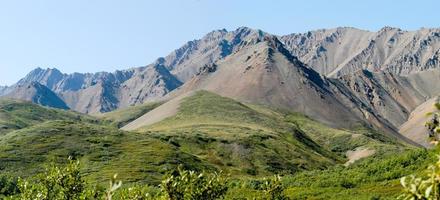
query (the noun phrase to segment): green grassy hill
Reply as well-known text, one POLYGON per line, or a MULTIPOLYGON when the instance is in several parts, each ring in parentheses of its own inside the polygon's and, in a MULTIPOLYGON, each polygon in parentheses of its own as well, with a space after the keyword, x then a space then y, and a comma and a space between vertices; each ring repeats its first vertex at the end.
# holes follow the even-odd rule
POLYGON ((0 172, 20 176, 29 176, 42 170, 49 161, 64 162, 69 155, 81 160, 83 172, 88 181, 101 183, 117 173, 124 182, 158 183, 163 174, 181 164, 188 169, 213 171, 221 170, 235 178, 253 178, 281 174, 288 175, 307 170, 321 170, 337 165, 341 166, 347 161, 346 152, 360 148, 369 148, 375 151, 374 157, 403 151, 412 148, 392 140, 377 132, 364 128, 353 130, 338 130, 327 127, 302 115, 271 109, 263 106, 246 104, 203 91, 184 99, 176 115, 160 122, 133 132, 120 131, 117 127, 130 121, 156 106, 158 104, 144 105, 139 108, 132 108, 103 115, 102 120, 72 112, 46 108, 27 103, 6 100, 2 102, 1 114, 15 117, 2 117, 2 123, 10 126, 0 136, 0 172))
POLYGON ((87 123, 70 121, 57 120, 43 123, 30 127, 10 132, 0 138, 0 168, 2 172, 18 176, 29 176, 40 171, 50 162, 65 162, 67 157, 71 156, 81 161, 86 178, 93 182, 101 182, 110 178, 113 174, 118 173, 124 181, 135 182, 157 182, 165 172, 173 168, 181 162, 189 168, 200 169, 200 170, 210 168, 202 163, 194 156, 181 152, 172 145, 168 143, 144 134, 122 132, 112 126, 87 123))
POLYGON ((31 126, 45 121, 52 120, 66 120, 87 121, 93 120, 92 118, 87 116, 76 113, 58 109, 54 109, 37 105, 31 103, 18 100, 6 99, 0 99, 0 135, 11 131, 31 126))
POLYGON ((99 114, 95 115, 95 117, 99 118, 99 119, 111 121, 119 128, 138 118, 148 112, 161 105, 163 103, 161 102, 153 102, 151 103, 146 103, 141 105, 131 106, 127 108, 115 110, 115 111, 99 114))
POLYGON ((137 132, 151 135, 157 138, 163 138, 184 152, 193 155, 233 175, 256 175, 263 176, 276 173, 281 174, 289 174, 308 169, 321 169, 337 164, 342 164, 347 161, 346 152, 360 148, 368 148, 374 151, 376 157, 403 151, 411 147, 389 138, 376 131, 361 127, 354 130, 341 130, 330 128, 299 114, 275 110, 262 106, 241 103, 206 91, 201 91, 183 100, 176 115, 153 125, 141 128, 137 132))
MULTIPOLYGON (((345 200, 357 199, 361 200, 382 199, 396 199, 402 192, 402 187, 399 181, 401 177, 413 174, 421 174, 426 172, 426 168, 431 164, 435 162, 438 151, 427 150, 423 149, 413 149, 400 154, 389 155, 379 158, 370 157, 354 164, 348 167, 338 166, 334 166, 324 170, 317 170, 305 171, 292 175, 284 176, 282 180, 285 189, 284 193, 293 200, 308 199, 345 200)), ((235 184, 239 186, 231 188, 228 192, 226 199, 250 199, 257 198, 262 195, 261 191, 254 189, 264 181, 261 179, 250 179, 246 180, 237 180, 235 184)))
POLYGON ((297 125, 302 130, 314 141, 319 144, 324 148, 330 151, 337 153, 339 156, 346 157, 346 152, 360 148, 366 148, 374 150, 375 152, 373 157, 382 157, 409 149, 415 148, 407 144, 388 137, 380 132, 370 128, 362 126, 355 127, 351 130, 346 130, 334 129, 319 123, 301 114, 295 113, 290 113, 285 116, 286 121, 297 125))
POLYGON ((436 160, 436 151, 430 151, 422 149, 408 151, 400 154, 390 155, 380 158, 368 158, 347 168, 339 167, 333 167, 327 170, 319 171, 310 171, 304 172, 284 178, 285 184, 288 188, 288 192, 298 199, 304 198, 327 199, 352 199, 354 196, 357 199, 395 199, 401 193, 402 189, 399 179, 404 176, 416 173, 425 173, 426 168, 436 160))

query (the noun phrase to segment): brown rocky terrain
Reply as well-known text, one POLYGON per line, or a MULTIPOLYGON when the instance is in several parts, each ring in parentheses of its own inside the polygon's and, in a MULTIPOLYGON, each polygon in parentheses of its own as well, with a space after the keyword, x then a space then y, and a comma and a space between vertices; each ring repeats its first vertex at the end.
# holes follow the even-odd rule
POLYGON ((416 31, 405 31, 397 28, 385 27, 377 32, 373 32, 346 27, 331 29, 325 29, 298 34, 292 34, 280 37, 288 49, 302 61, 311 66, 318 72, 325 75, 335 77, 346 74, 350 74, 361 69, 367 69, 374 72, 383 71, 387 71, 401 75, 405 75, 439 67, 440 37, 440 29, 428 29, 424 28, 416 31))

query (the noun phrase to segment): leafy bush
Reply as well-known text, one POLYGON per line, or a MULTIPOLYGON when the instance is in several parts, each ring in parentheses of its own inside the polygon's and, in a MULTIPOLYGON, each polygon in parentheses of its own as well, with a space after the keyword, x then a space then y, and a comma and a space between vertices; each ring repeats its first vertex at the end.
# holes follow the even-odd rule
POLYGON ((105 195, 105 199, 108 200, 112 200, 112 198, 116 190, 122 186, 122 181, 118 181, 116 180, 117 176, 117 174, 115 174, 110 181, 109 187, 106 192, 105 195))
POLYGON ((438 162, 433 165, 429 166, 427 176, 417 177, 413 175, 401 178, 401 184, 404 189, 403 194, 398 198, 408 200, 427 200, 436 199, 434 200, 440 199, 440 156, 438 162))
POLYGON ((159 188, 151 186, 137 184, 139 185, 134 185, 126 188, 122 188, 117 191, 114 195, 114 199, 127 200, 146 200, 163 199, 162 194, 159 188))
MULTIPOLYGON (((429 166, 426 175, 424 176, 417 177, 413 175, 406 177, 401 178, 401 185, 404 187, 403 194, 399 196, 400 199, 411 200, 435 200, 440 199, 440 156, 438 156, 438 161, 434 164, 429 166)), ((437 112, 429 113, 427 114, 433 116, 425 125, 429 132, 429 137, 438 148, 440 132, 440 104, 436 102, 435 107, 437 108, 437 112)))
POLYGON ((221 176, 221 173, 215 173, 210 175, 203 173, 198 174, 193 171, 189 171, 183 170, 180 166, 177 171, 169 175, 163 180, 161 184, 161 188, 167 198, 171 200, 210 200, 222 198, 226 193, 228 189, 226 179, 221 176))
POLYGON ((281 177, 278 175, 271 179, 266 179, 263 185, 262 184, 262 189, 264 192, 264 199, 273 200, 284 200, 289 199, 285 196, 284 192, 284 188, 281 182, 281 177))
POLYGON ((11 178, 7 176, 0 176, 0 199, 1 199, 7 196, 11 196, 17 194, 19 191, 18 183, 18 179, 14 178, 11 178))
POLYGON ((80 174, 79 167, 79 162, 73 160, 69 158, 69 162, 66 166, 62 168, 52 165, 46 169, 46 172, 39 175, 33 180, 19 180, 19 187, 20 193, 18 199, 36 199, 40 200, 65 199, 87 199, 84 195, 85 183, 82 179, 80 174))
POLYGON ((96 186, 92 187, 83 180, 80 173, 79 162, 69 158, 69 162, 66 166, 60 167, 53 164, 46 168, 45 172, 28 179, 20 179, 16 182, 6 178, 0 178, 0 187, 2 194, 9 199, 18 200, 88 200, 97 199, 110 200, 114 199, 129 200, 147 200, 158 199, 181 200, 211 200, 223 198, 228 190, 228 183, 226 178, 222 177, 222 173, 216 173, 210 174, 184 170, 180 167, 174 172, 166 176, 159 188, 155 188, 148 185, 136 185, 125 188, 121 188, 122 182, 117 180, 116 174, 110 181, 108 188, 105 190, 96 186))

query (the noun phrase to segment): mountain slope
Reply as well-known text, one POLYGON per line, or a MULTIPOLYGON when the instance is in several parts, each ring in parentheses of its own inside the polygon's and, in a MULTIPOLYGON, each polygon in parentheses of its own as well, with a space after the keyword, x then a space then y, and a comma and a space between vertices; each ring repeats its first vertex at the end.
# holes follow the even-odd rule
POLYGON ((30 83, 21 85, 19 84, 13 87, 8 89, 4 96, 8 98, 17 99, 28 101, 39 104, 45 106, 53 107, 54 108, 69 109, 65 102, 61 99, 53 92, 45 86, 37 82, 32 82, 30 83))
POLYGON ((405 31, 395 28, 385 27, 377 32, 366 31, 353 28, 340 28, 312 31, 300 34, 292 34, 280 37, 292 53, 305 63, 313 67, 318 72, 328 76, 338 76, 351 73, 363 69, 367 69, 375 72, 384 70, 398 74, 406 75, 412 73, 440 67, 439 61, 440 43, 440 29, 422 29, 415 31, 405 31))
MULTIPOLYGON (((436 89, 427 89, 431 86, 419 81, 427 78, 414 75, 414 77, 402 77, 388 73, 383 75, 374 75, 370 72, 364 71, 336 79, 330 79, 323 77, 303 64, 286 50, 281 42, 275 36, 265 36, 262 40, 248 43, 227 57, 215 63, 203 66, 195 76, 181 87, 167 96, 168 99, 177 98, 145 115, 123 128, 127 130, 132 130, 144 125, 157 122, 175 114, 179 103, 179 99, 194 91, 203 90, 209 91, 244 102, 266 105, 302 113, 327 125, 334 127, 343 127, 348 128, 366 123, 385 132, 391 136, 408 142, 414 143, 398 133, 398 127, 405 122, 410 112, 428 96, 440 92, 436 89)), ((431 75, 430 81, 440 80, 440 76, 431 75)))
POLYGON ((63 110, 44 107, 28 102, 19 100, 0 98, 0 134, 6 133, 12 131, 32 126, 46 121, 55 120, 63 120, 86 121, 93 121, 90 117, 76 113, 63 110))
POLYGON ((155 62, 145 67, 141 67, 109 73, 105 72, 80 74, 82 73, 64 74, 56 69, 48 69, 44 70, 40 68, 35 69, 17 83, 17 85, 27 84, 33 82, 37 82, 49 88, 57 94, 74 110, 85 113, 96 113, 105 112, 158 99, 178 87, 185 81, 189 79, 203 66, 214 62, 227 56, 238 49, 244 44, 249 42, 256 41, 263 37, 267 33, 243 27, 233 31, 229 32, 225 30, 214 31, 199 40, 190 41, 164 58, 160 58, 155 62))
POLYGON ((198 40, 190 41, 164 58, 164 64, 177 78, 183 82, 185 82, 190 79, 205 65, 209 65, 230 55, 238 50, 245 45, 257 43, 266 36, 271 35, 260 30, 256 30, 246 27, 241 27, 229 32, 224 29, 213 31, 207 34, 202 38, 198 40))
POLYGON ((25 84, 36 83, 46 86, 53 91, 73 110, 84 113, 98 113, 111 111, 120 108, 124 108, 132 105, 136 105, 151 101, 163 96, 183 84, 173 76, 163 65, 163 63, 157 62, 146 67, 134 68, 129 70, 119 71, 112 73, 103 72, 92 74, 82 74, 78 73, 70 74, 63 74, 56 69, 47 69, 45 70, 38 68, 34 70, 16 84, 6 90, 25 84))
POLYGON ((366 48, 374 33, 353 28, 336 28, 334 29, 323 29, 315 31, 310 31, 306 33, 292 34, 281 36, 280 39, 292 53, 292 54, 297 56, 303 62, 314 68, 318 72, 324 75, 327 75, 331 73, 337 68, 347 62, 364 49, 366 48))
MULTIPOLYGON (((172 91, 195 76, 206 67, 227 59, 243 49, 258 44, 266 38, 273 36, 260 30, 256 30, 245 27, 241 27, 233 31, 219 30, 213 31, 198 40, 190 41, 164 58, 159 58, 156 62, 144 67, 135 68, 111 73, 103 72, 91 74, 63 74, 54 68, 45 70, 38 68, 19 81, 19 84, 38 82, 52 90, 66 102, 68 106, 77 111, 88 113, 94 113, 105 112, 158 99, 172 91)), ((437 54, 440 47, 438 43, 439 30, 435 29, 423 29, 416 31, 404 31, 394 28, 386 27, 377 32, 372 32, 351 28, 341 28, 313 31, 302 34, 294 34, 278 37, 289 51, 301 61, 322 75, 333 76, 339 76, 355 73, 363 68, 372 71, 389 71, 395 74, 405 75, 433 68, 438 68, 437 54)))
POLYGON ((89 180, 101 182, 117 172, 124 181, 132 182, 137 181, 155 183, 168 170, 181 164, 190 169, 203 170, 221 169, 235 177, 262 175, 284 174, 311 169, 322 169, 337 164, 344 164, 347 160, 345 156, 346 152, 359 147, 373 149, 378 156, 409 149, 405 146, 388 138, 376 139, 381 136, 369 131, 352 132, 330 128, 299 115, 294 115, 255 105, 245 104, 207 92, 198 92, 192 96, 184 99, 176 115, 151 126, 142 128, 136 132, 123 132, 98 120, 69 117, 73 112, 55 110, 31 104, 16 104, 12 107, 7 106, 11 112, 26 111, 29 106, 40 109, 37 114, 46 114, 42 116, 32 114, 34 122, 0 134, 0 172, 23 176, 28 176, 41 170, 45 163, 51 160, 60 162, 68 156, 72 156, 81 160, 85 176, 89 180), (47 114, 61 112, 51 117, 47 114))
POLYGON ((145 68, 141 73, 135 73, 131 78, 126 81, 119 87, 117 92, 117 96, 119 103, 118 107, 124 108, 130 105, 136 105, 141 104, 148 101, 152 101, 156 100, 182 85, 180 81, 166 69, 164 65, 163 60, 159 60, 156 64, 145 68))
POLYGON ((57 86, 56 85, 63 79, 65 75, 61 73, 58 69, 48 69, 44 70, 44 69, 38 67, 30 72, 23 78, 17 82, 17 85, 21 85, 30 83, 35 82, 37 82, 47 87, 52 90, 55 90, 57 86))
POLYGON ((361 121, 361 119, 354 117, 348 109, 337 100, 331 90, 328 82, 317 73, 305 66, 285 50, 280 42, 273 36, 268 36, 258 43, 246 46, 220 62, 202 68, 199 74, 187 82, 177 91, 170 95, 183 94, 190 91, 201 90, 206 90, 241 101, 268 105, 300 112, 320 121, 333 126, 349 126, 361 121))
POLYGON ((120 128, 137 119, 150 111, 154 109, 162 104, 162 102, 154 102, 150 103, 146 103, 141 105, 132 106, 125 108, 119 109, 114 111, 93 115, 96 117, 100 119, 111 121, 119 128, 120 128))
POLYGON ((428 131, 424 124, 431 118, 428 114, 436 111, 435 103, 438 103, 438 97, 434 97, 420 105, 415 109, 411 113, 407 121, 400 126, 399 132, 410 139, 426 147, 432 147, 432 144, 430 143, 428 131))
POLYGON ((180 164, 193 169, 213 169, 208 163, 199 163, 198 158, 178 150, 166 141, 143 134, 130 133, 120 131, 115 127, 97 119, 69 111, 49 108, 26 102, 2 99, 0 103, 0 173, 26 177, 41 171, 49 162, 65 162, 67 157, 71 156, 81 160, 84 176, 89 180, 100 183, 117 173, 125 180, 156 183, 168 169, 174 168, 180 164))
MULTIPOLYGON (((333 80, 341 90, 348 90, 351 97, 356 99, 358 105, 362 105, 365 109, 369 110, 369 114, 364 116, 371 119, 371 115, 376 115, 382 122, 382 124, 388 124, 390 128, 401 133, 406 137, 409 133, 400 127, 413 117, 409 115, 416 110, 423 103, 428 99, 435 97, 440 93, 440 87, 435 83, 440 82, 440 69, 433 69, 405 76, 401 76, 388 72, 383 72, 373 73, 365 70, 357 72, 351 75, 345 75, 333 80)), ((422 138, 426 138, 426 131, 421 126, 425 123, 418 121, 422 124, 417 125, 418 129, 412 129, 413 133, 410 139, 415 137, 422 138)), ((416 139, 415 142, 425 146, 426 142, 416 139)), ((414 122, 410 124, 415 126, 414 122)))
POLYGON ((424 97, 413 88, 404 77, 400 77, 389 73, 373 73, 363 70, 353 74, 344 76, 339 79, 350 90, 352 95, 354 96, 375 113, 386 119, 391 124, 396 127, 405 122, 410 112, 419 104, 424 101, 424 97))

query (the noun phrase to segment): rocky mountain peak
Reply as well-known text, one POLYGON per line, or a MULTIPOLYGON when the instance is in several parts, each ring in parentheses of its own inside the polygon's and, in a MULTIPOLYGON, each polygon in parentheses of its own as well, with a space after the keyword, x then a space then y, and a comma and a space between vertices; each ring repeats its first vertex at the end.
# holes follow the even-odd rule
POLYGON ((381 28, 378 32, 380 33, 381 32, 396 31, 403 31, 399 28, 389 26, 385 26, 381 28))
POLYGON ((59 71, 59 70, 55 68, 51 68, 43 69, 39 67, 27 74, 24 78, 20 80, 17 84, 22 84, 34 82, 38 82, 45 85, 46 86, 51 89, 53 89, 58 82, 64 77, 64 74, 59 71))
POLYGON ((6 97, 14 99, 18 99, 33 102, 41 105, 46 106, 63 109, 69 109, 65 102, 58 97, 55 93, 45 86, 36 81, 32 81, 28 83, 17 84, 10 88, 6 96, 6 97))
POLYGON ((225 36, 228 32, 226 29, 218 29, 220 30, 215 30, 208 33, 203 37, 203 40, 208 41, 214 41, 225 36))

